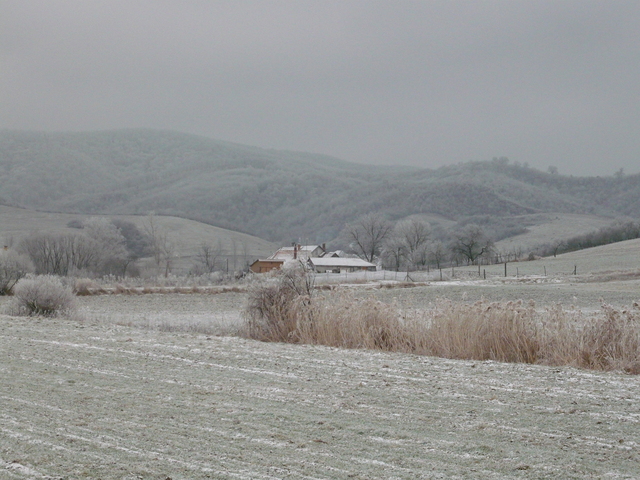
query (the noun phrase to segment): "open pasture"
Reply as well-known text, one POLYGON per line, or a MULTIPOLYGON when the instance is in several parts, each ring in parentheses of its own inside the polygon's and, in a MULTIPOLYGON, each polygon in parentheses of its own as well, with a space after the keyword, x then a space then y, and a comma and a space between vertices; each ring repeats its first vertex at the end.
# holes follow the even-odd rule
MULTIPOLYGON (((507 266, 507 278, 519 276, 554 277, 560 277, 562 281, 606 281, 618 278, 627 278, 634 275, 640 278, 640 239, 634 239, 607 245, 600 246, 559 255, 555 257, 546 257, 531 261, 509 262, 507 266), (572 274, 575 269, 576 275, 572 274)), ((481 275, 484 271, 488 277, 500 278, 504 276, 504 264, 497 264, 493 265, 480 265, 481 275)), ((455 267, 454 272, 462 272, 472 275, 478 273, 478 266, 455 267)), ((451 275, 451 268, 444 271, 451 275)))

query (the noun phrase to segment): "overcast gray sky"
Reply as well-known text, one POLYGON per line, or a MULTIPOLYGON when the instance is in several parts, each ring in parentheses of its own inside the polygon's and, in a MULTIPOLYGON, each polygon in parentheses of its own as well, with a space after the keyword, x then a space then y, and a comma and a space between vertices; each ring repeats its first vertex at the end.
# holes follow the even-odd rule
POLYGON ((317 152, 363 163, 406 164, 432 168, 451 163, 503 156, 543 170, 554 164, 561 173, 577 175, 610 175, 622 167, 628 173, 640 172, 640 1, 512 1, 484 1, 228 0, 0 0, 0 128, 39 130, 91 130, 133 127, 172 129, 257 146, 317 152))

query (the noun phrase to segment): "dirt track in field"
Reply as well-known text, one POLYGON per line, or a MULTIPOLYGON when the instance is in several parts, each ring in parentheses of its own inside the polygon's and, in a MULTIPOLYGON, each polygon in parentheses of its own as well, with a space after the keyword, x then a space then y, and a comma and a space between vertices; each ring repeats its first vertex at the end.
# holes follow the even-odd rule
MULTIPOLYGON (((0 316, 0 479, 52 478, 153 479, 345 479, 494 478, 559 479, 640 478, 640 377, 614 373, 595 373, 572 369, 449 360, 393 354, 292 345, 259 343, 232 337, 220 337, 118 325, 97 317, 82 323, 65 320, 30 319, 0 316)), ((109 301, 102 298, 94 310, 102 312, 109 301)))

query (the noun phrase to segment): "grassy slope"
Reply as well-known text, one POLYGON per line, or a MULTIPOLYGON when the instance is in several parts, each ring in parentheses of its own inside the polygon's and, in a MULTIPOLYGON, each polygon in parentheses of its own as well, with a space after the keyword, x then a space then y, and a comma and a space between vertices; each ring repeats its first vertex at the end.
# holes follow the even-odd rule
MULTIPOLYGON (((216 227, 191 220, 174 217, 157 215, 154 220, 160 228, 167 232, 168 239, 176 246, 177 268, 187 268, 193 263, 193 258, 197 253, 199 245, 203 243, 210 243, 215 246, 220 241, 231 262, 235 244, 238 267, 247 255, 247 260, 270 255, 278 247, 274 244, 253 236, 216 227)), ((41 231, 61 233, 66 232, 75 232, 79 230, 67 227, 68 221, 87 218, 87 215, 40 212, 0 205, 0 240, 7 244, 15 244, 24 236, 36 231, 41 231)), ((148 217, 143 215, 110 215, 109 218, 118 218, 135 223, 140 230, 144 232, 144 226, 148 221, 148 217)))
POLYGON ((538 214, 520 218, 523 223, 527 223, 527 232, 496 242, 496 248, 501 251, 510 251, 519 248, 526 254, 536 247, 557 240, 570 238, 595 231, 611 224, 613 219, 594 215, 582 214, 553 213, 555 214, 538 214))
MULTIPOLYGON (((619 278, 623 279, 627 275, 634 273, 631 278, 635 278, 640 272, 640 239, 634 239, 563 254, 553 257, 546 257, 533 261, 513 262, 508 264, 508 276, 515 276, 517 271, 521 275, 543 275, 546 267, 547 275, 570 275, 576 269, 578 275, 594 275, 598 277, 611 275, 611 279, 619 278)), ((487 275, 504 276, 504 264, 481 266, 481 270, 486 270, 487 275)), ((478 266, 473 267, 463 267, 459 269, 477 272, 478 266)))

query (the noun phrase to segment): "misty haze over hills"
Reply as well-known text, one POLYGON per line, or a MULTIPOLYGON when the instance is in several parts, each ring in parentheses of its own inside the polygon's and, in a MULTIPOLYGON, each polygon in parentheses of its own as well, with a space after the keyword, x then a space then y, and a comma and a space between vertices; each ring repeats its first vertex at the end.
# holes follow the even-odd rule
POLYGON ((505 158, 459 164, 432 170, 407 167, 386 167, 355 164, 323 155, 258 148, 169 131, 135 129, 80 133, 46 133, 0 130, 0 203, 50 211, 90 214, 146 214, 150 212, 180 216, 255 235, 271 241, 287 243, 293 240, 324 242, 335 239, 345 224, 366 213, 378 211, 393 221, 417 214, 446 222, 457 222, 484 216, 503 218, 548 212, 583 213, 612 217, 624 216, 637 218, 640 207, 640 175, 620 175, 609 177, 576 177, 544 172, 510 162, 505 158))

